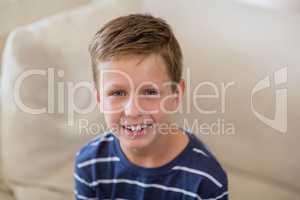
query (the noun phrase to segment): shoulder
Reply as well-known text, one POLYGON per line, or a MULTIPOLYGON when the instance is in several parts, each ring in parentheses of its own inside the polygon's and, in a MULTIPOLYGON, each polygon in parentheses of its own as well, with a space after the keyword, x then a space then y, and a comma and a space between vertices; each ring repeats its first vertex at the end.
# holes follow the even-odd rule
POLYGON ((94 178, 95 180, 95 175, 93 172, 96 164, 100 158, 109 154, 110 148, 109 150, 109 145, 112 140, 114 140, 114 137, 112 133, 103 133, 88 142, 76 153, 74 171, 74 176, 76 181, 82 183, 89 186, 89 182, 91 182, 94 178))
POLYGON ((114 139, 114 137, 112 133, 108 132, 104 133, 103 133, 89 141, 76 153, 76 157, 75 161, 77 165, 84 162, 97 157, 100 156, 102 155, 100 154, 107 154, 109 150, 109 142, 113 141, 114 139))
POLYGON ((192 175, 194 179, 197 177, 199 183, 198 187, 198 191, 199 195, 203 198, 209 198, 216 197, 221 195, 225 196, 227 195, 228 181, 227 173, 226 172, 219 162, 216 157, 200 139, 199 137, 192 133, 189 133, 192 145, 190 147, 188 158, 186 163, 181 166, 177 166, 177 168, 186 172, 192 175))
POLYGON ((219 161, 212 151, 210 150, 206 144, 202 142, 200 138, 194 134, 190 134, 190 135, 192 139, 192 146, 190 152, 190 154, 192 154, 194 159, 192 163, 193 166, 198 168, 201 169, 205 170, 214 174, 217 176, 223 177, 226 176, 226 173, 219 161))
POLYGON ((219 199, 227 199, 228 189, 228 180, 227 173, 221 165, 217 158, 201 140, 200 138, 193 134, 190 135, 193 139, 193 146, 190 152, 194 154, 192 162, 189 164, 204 178, 198 189, 198 194, 202 194, 202 198, 215 198, 219 197, 219 199))

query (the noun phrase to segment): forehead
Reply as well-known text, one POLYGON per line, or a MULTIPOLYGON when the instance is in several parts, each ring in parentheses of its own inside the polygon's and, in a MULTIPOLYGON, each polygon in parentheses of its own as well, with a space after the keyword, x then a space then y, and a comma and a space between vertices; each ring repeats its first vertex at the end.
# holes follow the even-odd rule
POLYGON ((135 85, 146 84, 152 83, 160 85, 170 81, 170 80, 165 63, 161 56, 156 54, 152 54, 147 56, 142 56, 130 55, 115 59, 99 63, 98 67, 99 71, 100 83, 106 86, 115 85, 120 85, 118 86, 129 84, 131 83, 135 85))

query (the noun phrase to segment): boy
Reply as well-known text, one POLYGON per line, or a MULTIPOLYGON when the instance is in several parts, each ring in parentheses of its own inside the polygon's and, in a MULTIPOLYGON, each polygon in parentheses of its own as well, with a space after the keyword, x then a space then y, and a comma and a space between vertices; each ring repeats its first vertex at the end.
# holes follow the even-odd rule
POLYGON ((133 14, 114 19, 106 24, 96 34, 90 46, 90 51, 94 75, 94 79, 97 90, 97 98, 101 111, 104 115, 106 123, 110 131, 91 141, 77 153, 75 167, 75 191, 76 199, 140 199, 171 200, 214 199, 223 200, 228 199, 227 182, 227 175, 215 158, 194 135, 174 125, 172 118, 181 102, 185 87, 184 80, 181 79, 182 67, 182 55, 180 47, 169 25, 163 20, 149 15, 133 14))

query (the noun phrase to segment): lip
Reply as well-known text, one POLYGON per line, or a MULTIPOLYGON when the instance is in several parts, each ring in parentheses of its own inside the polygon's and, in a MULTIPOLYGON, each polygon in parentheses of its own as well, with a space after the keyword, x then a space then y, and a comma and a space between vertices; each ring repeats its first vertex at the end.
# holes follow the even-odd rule
POLYGON ((120 125, 125 126, 130 126, 143 125, 153 125, 153 123, 149 122, 151 123, 147 122, 142 122, 140 123, 123 123, 120 125))
POLYGON ((121 125, 123 132, 128 136, 132 138, 139 137, 146 135, 147 130, 150 130, 148 129, 152 127, 149 127, 143 128, 139 131, 131 131, 125 127, 130 125, 121 125))

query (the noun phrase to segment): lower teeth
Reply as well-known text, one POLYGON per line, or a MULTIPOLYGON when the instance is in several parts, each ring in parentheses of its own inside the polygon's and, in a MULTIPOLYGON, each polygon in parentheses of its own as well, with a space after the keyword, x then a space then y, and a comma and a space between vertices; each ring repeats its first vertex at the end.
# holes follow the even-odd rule
POLYGON ((135 131, 128 129, 129 131, 134 132, 139 132, 143 130, 144 129, 138 130, 133 130, 135 131))
MULTIPOLYGON (((124 126, 123 127, 123 128, 131 132, 139 132, 143 130, 145 129, 143 128, 142 128, 139 130, 133 130, 129 129, 124 126)), ((149 125, 149 126, 146 127, 149 128, 147 127, 151 128, 152 126, 153 125, 149 125)))

